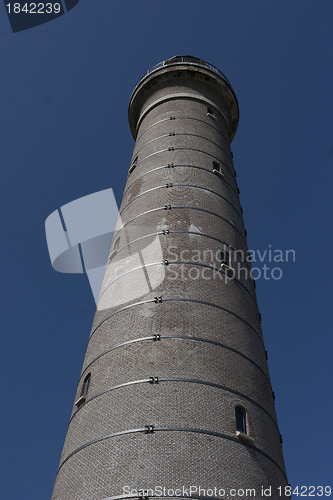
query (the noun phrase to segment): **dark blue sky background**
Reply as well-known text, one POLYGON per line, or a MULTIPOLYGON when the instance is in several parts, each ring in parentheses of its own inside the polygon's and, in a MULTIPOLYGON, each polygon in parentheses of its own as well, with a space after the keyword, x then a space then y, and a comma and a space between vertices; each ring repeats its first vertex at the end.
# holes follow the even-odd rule
POLYGON ((0 497, 7 500, 45 500, 50 498, 95 307, 86 276, 58 274, 51 267, 44 232, 44 220, 56 208, 80 197, 112 186, 120 203, 134 143, 127 123, 127 106, 134 86, 149 67, 176 54, 190 54, 206 60, 220 68, 230 79, 240 104, 240 125, 232 146, 250 248, 264 251, 270 243, 274 249, 296 249, 296 263, 282 264, 283 279, 257 282, 257 293, 270 369, 289 482, 293 485, 332 485, 332 266, 332 172, 333 4, 331 0, 226 1, 222 0, 133 1, 81 0, 71 12, 51 22, 24 32, 12 34, 4 6, 0 4, 0 53, 1 61, 0 98, 1 218, 2 232, 1 259, 1 476, 0 497))

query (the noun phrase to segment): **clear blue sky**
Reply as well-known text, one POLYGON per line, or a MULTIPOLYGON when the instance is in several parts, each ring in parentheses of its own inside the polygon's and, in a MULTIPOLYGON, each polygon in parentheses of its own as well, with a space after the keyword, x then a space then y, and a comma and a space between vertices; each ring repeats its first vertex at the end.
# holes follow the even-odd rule
POLYGON ((71 12, 45 25, 13 35, 4 8, 0 4, 0 48, 1 68, 0 91, 1 224, 2 228, 1 263, 1 466, 2 478, 0 497, 7 500, 48 500, 51 494, 95 308, 86 276, 57 274, 51 267, 45 240, 44 221, 49 214, 62 205, 83 196, 112 186, 120 202, 134 143, 127 123, 127 106, 132 91, 142 74, 157 62, 177 54, 193 54, 219 67, 230 79, 240 104, 240 125, 232 146, 250 248, 264 250, 270 243, 274 249, 296 249, 296 263, 283 264, 283 279, 257 282, 257 293, 270 369, 289 482, 293 485, 332 485, 332 265, 332 172, 333 4, 331 0, 267 0, 143 1, 81 0, 71 12))

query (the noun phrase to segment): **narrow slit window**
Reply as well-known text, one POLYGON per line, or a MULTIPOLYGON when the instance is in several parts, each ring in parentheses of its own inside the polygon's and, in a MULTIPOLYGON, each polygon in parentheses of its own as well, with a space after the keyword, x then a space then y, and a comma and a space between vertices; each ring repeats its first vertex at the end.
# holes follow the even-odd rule
POLYGON ((91 377, 91 373, 90 373, 85 377, 82 389, 82 395, 85 399, 86 398, 88 391, 91 377))
POLYGON ((120 241, 120 237, 118 237, 115 241, 114 246, 113 244, 113 249, 109 257, 109 261, 111 261, 117 254, 118 249, 120 241))
POLYGON ((78 408, 85 403, 87 395, 90 382, 91 374, 90 372, 85 378, 83 383, 79 399, 75 402, 75 406, 79 407, 78 408))
POLYGON ((120 241, 120 237, 118 237, 115 242, 114 245, 113 249, 116 250, 118 250, 119 245, 120 241))
POLYGON ((237 431, 243 433, 243 434, 247 434, 246 414, 246 410, 240 406, 236 406, 235 408, 236 428, 237 431))
POLYGON ((129 174, 130 173, 136 168, 138 160, 138 156, 136 156, 133 161, 129 170, 129 174))

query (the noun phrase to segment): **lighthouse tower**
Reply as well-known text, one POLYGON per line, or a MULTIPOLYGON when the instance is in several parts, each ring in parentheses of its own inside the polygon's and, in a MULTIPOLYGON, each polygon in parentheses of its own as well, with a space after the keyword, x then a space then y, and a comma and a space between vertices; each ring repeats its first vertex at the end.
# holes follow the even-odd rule
POLYGON ((284 492, 287 481, 269 374, 247 244, 230 144, 236 132, 239 115, 237 99, 227 78, 214 66, 192 56, 176 56, 157 65, 146 73, 135 88, 129 103, 129 121, 135 145, 101 293, 88 344, 54 488, 52 500, 88 500, 127 499, 140 497, 244 499, 265 498, 262 488, 274 499, 287 497, 284 492))

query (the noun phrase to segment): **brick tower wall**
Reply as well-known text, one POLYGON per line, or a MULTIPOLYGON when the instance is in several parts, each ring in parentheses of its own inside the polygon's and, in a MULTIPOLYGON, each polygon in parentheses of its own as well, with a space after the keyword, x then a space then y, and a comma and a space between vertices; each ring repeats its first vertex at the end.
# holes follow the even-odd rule
MULTIPOLYGON (((236 498, 229 493, 230 488, 255 489, 258 498, 262 486, 276 488, 287 483, 255 292, 255 284, 249 275, 250 263, 242 258, 247 252, 246 236, 230 145, 237 123, 237 101, 228 83, 218 74, 201 64, 168 64, 145 76, 134 92, 130 105, 130 123, 136 142, 121 206, 119 224, 114 237, 100 299, 93 324, 75 400, 82 403, 73 406, 52 500, 99 500, 123 495, 130 497, 127 486, 132 489, 179 488, 195 485, 204 489, 214 488, 226 490, 225 498, 236 498), (237 435, 235 412, 236 405, 246 410, 246 436, 237 435), (221 266, 221 250, 229 255, 229 269, 221 266), (82 397, 88 373, 90 378, 87 394, 82 397), (232 280, 232 269, 238 271, 232 280)), ((241 496, 252 500, 252 494, 241 496)))

